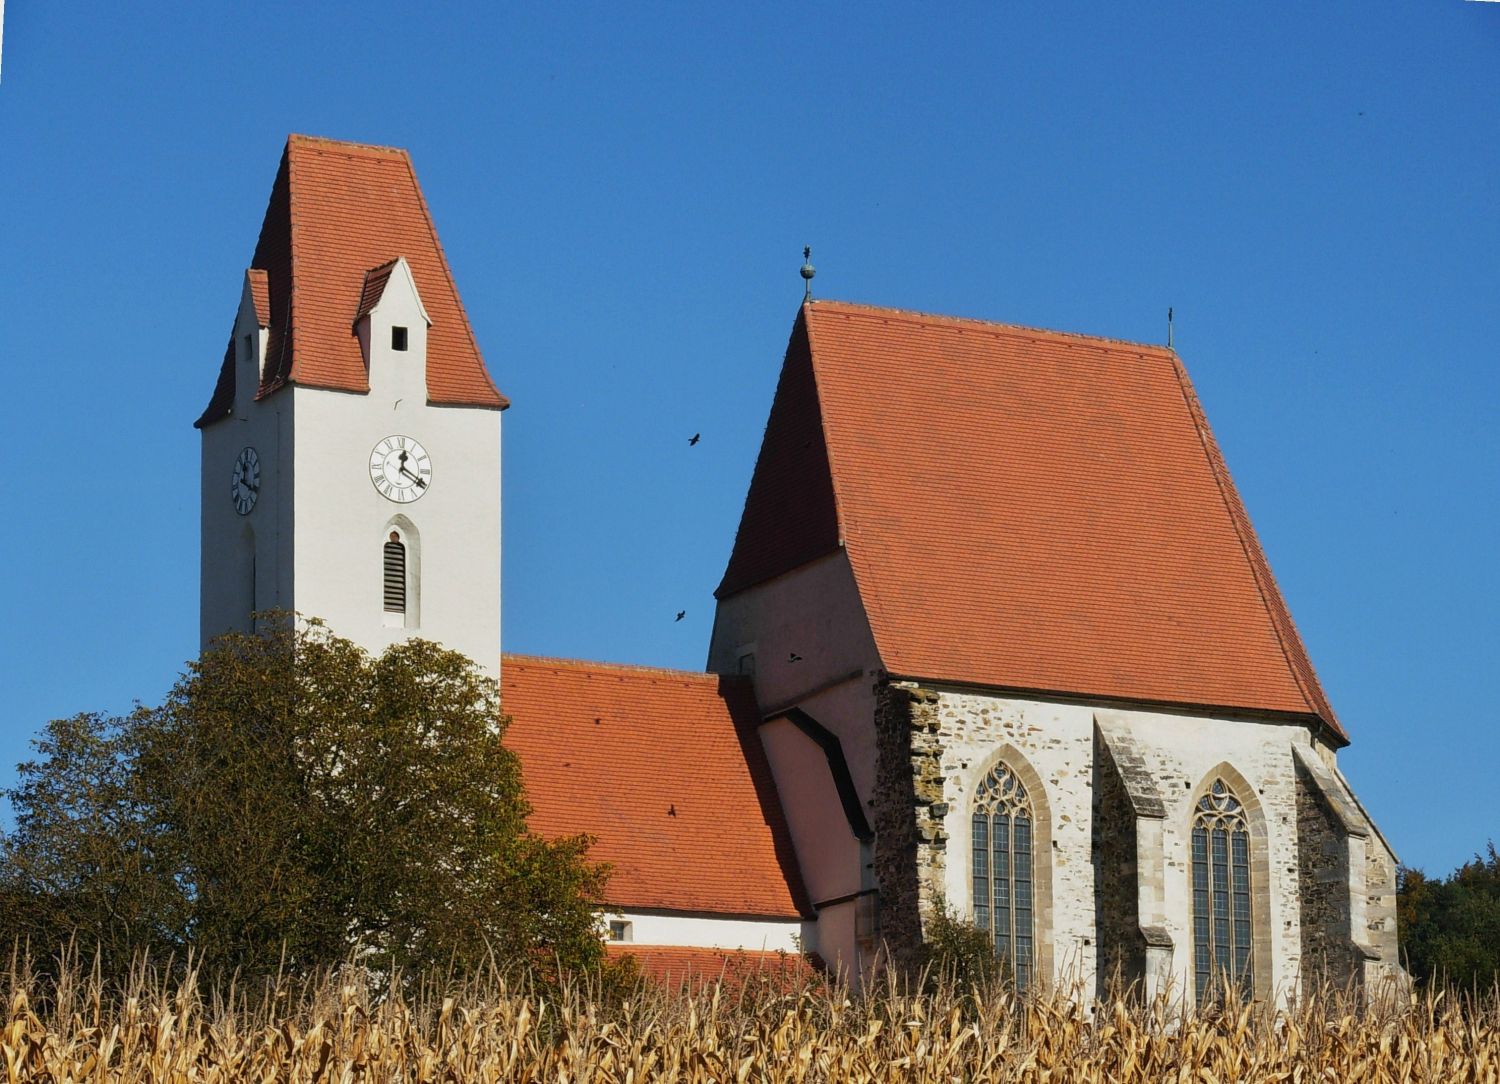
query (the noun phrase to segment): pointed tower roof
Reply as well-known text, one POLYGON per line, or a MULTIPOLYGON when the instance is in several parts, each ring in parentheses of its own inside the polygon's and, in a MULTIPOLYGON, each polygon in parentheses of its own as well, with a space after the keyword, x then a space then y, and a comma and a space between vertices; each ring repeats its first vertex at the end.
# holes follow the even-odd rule
POLYGON ((884 665, 894 675, 1033 692, 1312 717, 1341 745, 1348 740, 1324 694, 1180 359, 1168 348, 837 302, 811 301, 799 311, 720 599, 844 546, 884 665))
MULTIPOLYGON (((250 268, 263 274, 269 314, 266 373, 257 397, 265 397, 288 383, 353 392, 368 392, 367 372, 353 325, 364 298, 367 274, 405 256, 432 322, 427 341, 427 375, 429 402, 504 409, 508 404, 491 379, 471 329, 406 150, 293 135, 287 141, 250 268)), ((228 415, 234 402, 233 343, 231 339, 210 404, 195 424, 201 427, 228 415)))

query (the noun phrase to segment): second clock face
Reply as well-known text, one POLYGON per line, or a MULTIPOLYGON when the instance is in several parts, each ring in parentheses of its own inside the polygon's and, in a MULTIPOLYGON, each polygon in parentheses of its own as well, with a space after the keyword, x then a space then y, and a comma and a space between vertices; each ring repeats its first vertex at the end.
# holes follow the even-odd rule
POLYGON ((238 515, 248 515, 253 509, 257 499, 261 481, 258 454, 253 447, 247 446, 239 453, 233 469, 231 483, 231 497, 238 515))
POLYGON ((372 482, 382 496, 396 503, 409 503, 420 498, 429 488, 432 477, 431 457, 421 444, 412 438, 400 435, 392 435, 380 440, 369 455, 369 470, 372 482))

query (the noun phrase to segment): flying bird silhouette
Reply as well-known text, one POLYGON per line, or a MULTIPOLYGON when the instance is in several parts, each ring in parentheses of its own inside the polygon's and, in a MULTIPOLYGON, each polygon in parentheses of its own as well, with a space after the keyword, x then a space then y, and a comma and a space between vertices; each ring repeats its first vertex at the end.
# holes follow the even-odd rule
POLYGON ((701 433, 695 433, 688 441, 689 445, 693 446, 700 442, 701 433))
POLYGON ((788 661, 791 663, 802 661, 802 656, 794 652, 790 652, 788 661))
POLYGON ((685 618, 685 609, 676 613, 675 621, 679 622, 685 618))

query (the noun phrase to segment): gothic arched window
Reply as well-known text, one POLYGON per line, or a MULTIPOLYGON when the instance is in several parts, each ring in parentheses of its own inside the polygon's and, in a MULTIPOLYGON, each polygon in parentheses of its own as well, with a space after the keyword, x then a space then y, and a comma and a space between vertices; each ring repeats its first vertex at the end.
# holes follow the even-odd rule
POLYGON ((972 823, 972 893, 975 923, 991 935, 997 955, 1007 962, 1019 988, 1029 985, 1033 972, 1035 933, 1033 878, 1033 805, 1018 777, 1006 766, 998 763, 981 782, 976 793, 972 823))
POLYGON ((407 609, 407 578, 406 547, 401 540, 399 533, 393 530, 384 546, 384 609, 387 614, 405 614, 407 609))
POLYGON ((1248 997, 1253 991, 1252 900, 1250 877, 1250 835, 1244 806, 1224 780, 1217 777, 1193 810, 1191 849, 1193 938, 1196 987, 1199 1001, 1211 1000, 1225 979, 1248 997))

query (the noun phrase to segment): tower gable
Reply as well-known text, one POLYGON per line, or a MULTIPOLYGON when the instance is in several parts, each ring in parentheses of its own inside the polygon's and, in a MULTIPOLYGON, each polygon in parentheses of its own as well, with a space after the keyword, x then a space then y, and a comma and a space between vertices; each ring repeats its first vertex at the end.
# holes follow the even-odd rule
POLYGON ((427 394, 427 351, 432 321, 424 306, 409 265, 404 257, 398 257, 367 272, 353 324, 367 372, 368 385, 374 394, 397 399, 412 398, 423 399, 427 394))
POLYGON ((234 412, 241 418, 245 417, 259 391, 264 375, 265 355, 270 321, 268 280, 265 270, 251 268, 246 271, 240 305, 233 330, 230 348, 234 359, 234 412))

